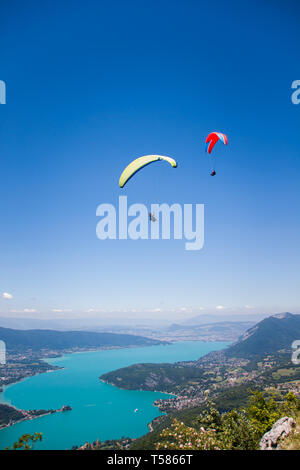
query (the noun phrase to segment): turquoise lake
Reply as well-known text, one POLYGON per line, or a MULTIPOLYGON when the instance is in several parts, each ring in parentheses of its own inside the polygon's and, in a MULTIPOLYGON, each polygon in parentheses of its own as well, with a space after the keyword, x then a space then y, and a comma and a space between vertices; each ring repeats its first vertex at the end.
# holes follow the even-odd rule
POLYGON ((172 397, 159 392, 133 391, 122 390, 110 385, 102 383, 99 379, 100 374, 137 363, 147 362, 157 363, 195 360, 211 351, 222 349, 230 343, 222 342, 205 342, 191 341, 174 343, 169 345, 138 348, 107 350, 70 354, 46 361, 65 368, 59 370, 34 376, 15 384, 8 386, 0 396, 0 402, 4 402, 23 409, 43 409, 60 408, 64 405, 72 406, 72 411, 50 415, 29 421, 25 421, 0 431, 0 449, 13 444, 23 433, 43 432, 43 441, 35 446, 36 449, 70 449, 75 445, 79 445, 99 439, 103 440, 119 438, 123 436, 134 438, 142 435, 148 432, 148 423, 156 417, 162 414, 153 404, 156 399, 172 397))

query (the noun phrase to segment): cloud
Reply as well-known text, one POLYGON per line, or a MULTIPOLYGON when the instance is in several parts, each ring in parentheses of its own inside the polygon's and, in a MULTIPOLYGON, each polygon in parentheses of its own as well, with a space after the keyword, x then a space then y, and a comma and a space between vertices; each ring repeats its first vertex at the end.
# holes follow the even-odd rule
POLYGON ((70 309, 59 309, 55 308, 51 310, 53 311, 51 312, 59 313, 68 312, 72 312, 72 310, 70 309))
MULTIPOLYGON (((115 310, 111 310, 99 308, 89 308, 85 310, 84 309, 84 313, 104 313, 115 312, 115 310)), ((123 310, 119 310, 119 312, 123 313, 125 312, 126 314, 127 310, 125 309, 121 309, 123 310)), ((69 310, 67 311, 72 311, 73 310, 69 310)), ((64 310, 66 311, 68 310, 64 310)))
POLYGON ((11 300, 13 298, 12 294, 5 292, 4 291, 1 295, 2 298, 4 299, 11 300))
POLYGON ((245 308, 248 309, 253 309, 254 307, 250 305, 245 305, 245 308))
POLYGON ((172 309, 167 310, 170 311, 168 312, 172 311, 176 313, 183 314, 196 314, 205 309, 201 306, 197 307, 187 306, 182 306, 178 308, 172 309))
POLYGON ((15 309, 11 309, 10 312, 13 313, 34 313, 38 310, 29 308, 25 308, 21 310, 15 309))
POLYGON ((217 310, 222 310, 226 308, 225 306, 219 305, 217 306, 216 307, 217 310))

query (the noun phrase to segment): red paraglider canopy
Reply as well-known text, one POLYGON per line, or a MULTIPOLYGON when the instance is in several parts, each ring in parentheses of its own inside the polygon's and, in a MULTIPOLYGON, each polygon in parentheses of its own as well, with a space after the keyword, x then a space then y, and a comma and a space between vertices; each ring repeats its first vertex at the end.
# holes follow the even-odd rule
POLYGON ((228 141, 227 138, 227 137, 225 134, 217 132, 211 132, 207 137, 205 142, 206 144, 206 152, 210 154, 214 146, 218 140, 221 140, 226 146, 228 141))

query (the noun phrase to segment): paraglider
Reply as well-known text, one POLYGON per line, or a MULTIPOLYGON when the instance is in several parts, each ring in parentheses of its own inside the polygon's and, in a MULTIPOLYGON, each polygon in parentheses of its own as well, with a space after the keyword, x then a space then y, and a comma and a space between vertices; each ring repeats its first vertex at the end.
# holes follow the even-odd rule
MULTIPOLYGON (((224 143, 223 144, 227 145, 228 141, 227 137, 225 134, 217 132, 211 132, 207 137, 205 142, 206 146, 205 151, 209 154, 211 153, 216 143, 220 140, 224 143)), ((216 174, 215 170, 213 169, 211 173, 211 176, 215 176, 216 174)))
MULTIPOLYGON (((177 168, 177 162, 173 158, 165 156, 157 155, 147 155, 138 158, 131 162, 124 170, 121 175, 119 181, 119 185, 122 189, 128 181, 140 170, 146 166, 154 162, 159 161, 165 161, 169 163, 173 168, 177 168)), ((149 211, 149 218, 150 222, 156 222, 156 217, 149 211)))
POLYGON ((155 222, 157 220, 155 216, 150 212, 149 213, 149 219, 151 222, 155 222))
POLYGON ((175 168, 177 167, 177 162, 173 158, 165 156, 157 155, 149 155, 143 156, 138 158, 133 161, 125 168, 120 177, 119 181, 119 185, 122 189, 128 181, 133 175, 144 167, 154 162, 159 161, 166 161, 175 168))
POLYGON ((221 140, 226 146, 228 142, 227 136, 225 134, 217 132, 211 132, 207 137, 205 142, 206 144, 206 152, 210 154, 213 148, 218 141, 219 140, 221 140))

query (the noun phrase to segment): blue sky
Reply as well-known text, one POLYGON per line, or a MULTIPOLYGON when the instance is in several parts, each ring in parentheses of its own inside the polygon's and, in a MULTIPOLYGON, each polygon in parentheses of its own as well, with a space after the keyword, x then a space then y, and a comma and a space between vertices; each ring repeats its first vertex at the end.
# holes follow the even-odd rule
POLYGON ((0 298, 0 312, 4 315, 44 316, 101 315, 108 311, 144 315, 187 315, 191 312, 213 311, 265 312, 300 311, 299 291, 300 167, 299 137, 300 107, 291 103, 291 83, 300 77, 300 9, 297 1, 126 1, 17 1, 0 3, 1 78, 7 84, 7 105, 0 105, 0 147, 1 169, 0 292, 11 294, 12 298, 0 298), (127 194, 130 203, 136 202, 205 203, 205 246, 200 252, 184 251, 184 241, 101 241, 96 238, 96 207, 103 202, 116 203, 120 194, 127 194), (119 174, 133 158, 151 153, 173 156, 180 163, 176 172, 163 164, 146 167, 122 192, 118 187, 119 174), (204 152, 204 138, 213 130, 226 133, 230 142, 227 148, 218 147, 217 176, 211 179, 209 159, 204 152))

